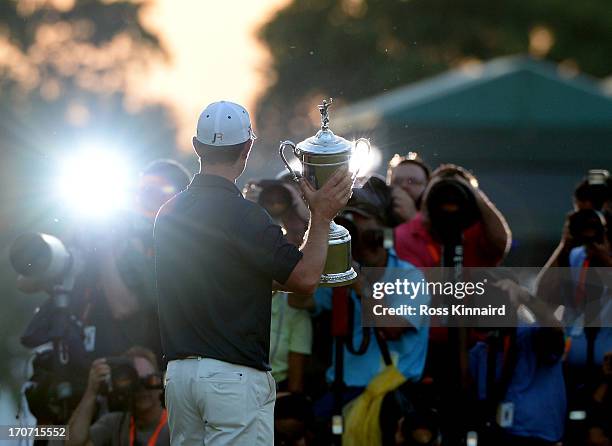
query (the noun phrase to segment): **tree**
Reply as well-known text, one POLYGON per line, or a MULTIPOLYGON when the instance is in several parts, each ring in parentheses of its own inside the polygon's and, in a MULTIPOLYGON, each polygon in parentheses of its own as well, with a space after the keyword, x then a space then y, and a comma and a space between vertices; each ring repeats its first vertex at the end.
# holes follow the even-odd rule
POLYGON ((330 95, 339 103, 349 103, 433 75, 471 60, 486 60, 499 56, 526 52, 561 63, 572 70, 579 69, 594 76, 602 77, 612 73, 612 61, 607 56, 612 49, 612 9, 606 0, 587 0, 576 2, 548 0, 294 0, 260 29, 259 37, 272 53, 272 84, 261 98, 257 106, 258 128, 264 140, 277 141, 282 134, 296 138, 310 135, 317 118, 315 103, 330 95))
POLYGON ((0 357, 13 359, 0 363, 0 382, 19 383, 14 378, 16 359, 26 353, 19 345, 18 338, 33 310, 43 297, 25 298, 15 291, 15 273, 9 268, 7 248, 17 235, 30 229, 54 233, 53 218, 58 216, 48 179, 53 172, 57 159, 78 148, 79 143, 90 138, 120 144, 132 160, 144 163, 160 156, 171 156, 175 145, 175 125, 164 105, 135 105, 126 92, 145 75, 152 61, 168 59, 156 35, 144 28, 139 17, 145 3, 129 1, 77 0, 0 0, 0 207, 0 246, 4 247, 0 261, 0 290, 3 310, 0 314, 0 357))

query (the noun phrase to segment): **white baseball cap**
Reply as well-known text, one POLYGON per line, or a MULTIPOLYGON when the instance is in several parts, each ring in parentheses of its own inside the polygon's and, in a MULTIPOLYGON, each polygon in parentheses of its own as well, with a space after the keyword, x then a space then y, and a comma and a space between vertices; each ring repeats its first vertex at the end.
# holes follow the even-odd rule
POLYGON ((203 144, 214 146, 228 146, 243 143, 250 139, 257 139, 253 131, 249 115, 246 109, 240 105, 229 101, 218 101, 210 104, 203 110, 198 119, 197 128, 196 139, 203 144))

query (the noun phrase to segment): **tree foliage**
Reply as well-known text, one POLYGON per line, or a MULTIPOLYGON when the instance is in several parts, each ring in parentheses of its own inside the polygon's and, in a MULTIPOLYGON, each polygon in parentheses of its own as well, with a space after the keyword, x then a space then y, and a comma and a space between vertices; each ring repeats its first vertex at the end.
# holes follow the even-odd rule
MULTIPOLYGON (((612 61, 608 56, 612 48, 612 8, 607 0, 564 1, 557 0, 294 0, 260 29, 260 38, 272 53, 272 84, 258 104, 259 127, 261 134, 276 138, 278 132, 300 132, 306 122, 302 118, 321 97, 330 95, 341 102, 349 102, 382 92, 435 74, 474 59, 485 60, 504 55, 529 52, 598 77, 608 76, 612 71, 612 61)), ((303 130, 307 134, 312 130, 310 124, 303 130)))

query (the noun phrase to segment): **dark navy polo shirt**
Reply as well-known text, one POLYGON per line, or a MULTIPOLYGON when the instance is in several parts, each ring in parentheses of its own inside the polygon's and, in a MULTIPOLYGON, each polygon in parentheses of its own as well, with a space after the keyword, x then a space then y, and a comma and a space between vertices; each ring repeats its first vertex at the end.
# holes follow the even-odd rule
POLYGON ((235 184, 220 176, 197 174, 187 189, 176 196, 162 207, 157 217, 154 230, 159 319, 163 350, 167 361, 194 355, 207 357, 269 371, 269 357, 272 282, 285 283, 302 255, 296 246, 287 241, 278 225, 274 224, 267 212, 258 204, 245 200, 235 184))

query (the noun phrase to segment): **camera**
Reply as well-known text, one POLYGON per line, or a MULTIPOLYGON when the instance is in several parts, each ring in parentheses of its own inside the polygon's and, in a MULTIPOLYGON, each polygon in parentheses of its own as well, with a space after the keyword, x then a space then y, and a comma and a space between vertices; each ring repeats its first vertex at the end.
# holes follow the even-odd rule
POLYGON ((51 281, 58 282, 65 276, 69 274, 73 264, 73 256, 59 239, 50 235, 42 233, 26 233, 17 238, 10 248, 9 257, 11 264, 17 273, 32 279, 43 282, 51 281))
POLYGON ((257 201, 274 218, 279 218, 287 212, 294 204, 294 199, 287 187, 293 187, 280 180, 263 180, 259 182, 260 191, 257 201))
MULTIPOLYGON (((251 181, 246 184, 243 189, 243 194, 246 199, 257 203, 265 209, 269 213, 271 217, 278 220, 296 205, 296 195, 292 194, 291 189, 295 186, 282 179, 265 179, 257 181, 251 181)), ((306 220, 309 217, 305 216, 306 220)))
POLYGON ((364 210, 370 215, 375 216, 384 226, 392 228, 404 222, 402 219, 396 215, 393 209, 392 189, 386 183, 383 179, 376 176, 371 176, 363 185, 362 187, 353 189, 353 193, 347 205, 348 208, 353 208, 368 207, 364 210))
POLYGON ((136 392, 142 389, 163 389, 161 378, 158 374, 153 374, 143 378, 139 377, 138 373, 134 367, 132 358, 126 357, 110 357, 105 359, 111 370, 109 379, 101 386, 100 393, 108 398, 108 403, 109 411, 127 411, 136 392))
POLYGON ((480 211, 477 205, 476 198, 472 190, 464 184, 451 176, 447 176, 435 182, 430 188, 427 194, 426 203, 426 207, 431 224, 432 230, 442 243, 460 243, 463 231, 464 231, 480 219, 480 211))
POLYGON ((588 203, 590 208, 597 210, 602 210, 606 202, 612 200, 612 178, 607 170, 599 169, 590 169, 585 179, 579 184, 574 192, 574 197, 578 205, 582 203, 585 208, 588 203))
POLYGON ((569 231, 577 246, 586 245, 596 243, 603 243, 607 233, 607 223, 604 215, 600 212, 593 209, 584 209, 573 212, 569 217, 569 231))
POLYGON ((86 370, 85 350, 83 342, 84 333, 82 325, 70 312, 70 295, 73 289, 78 270, 75 257, 58 238, 42 233, 27 233, 18 237, 11 246, 9 252, 10 263, 18 274, 34 282, 35 287, 48 292, 51 297, 38 309, 21 338, 22 345, 32 349, 51 344, 53 348, 37 352, 33 362, 33 374, 29 381, 29 385, 25 393, 31 411, 38 419, 49 419, 58 425, 66 422, 72 409, 76 406, 78 392, 84 388, 83 383, 75 379, 76 372, 86 370))

